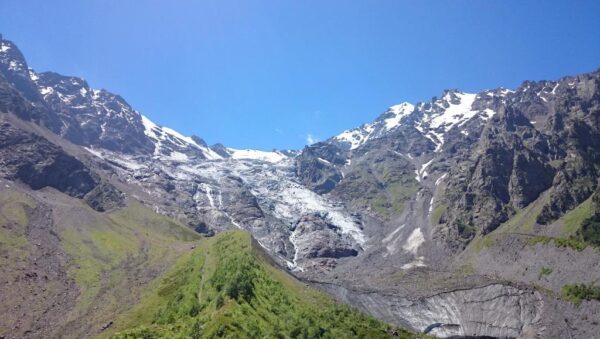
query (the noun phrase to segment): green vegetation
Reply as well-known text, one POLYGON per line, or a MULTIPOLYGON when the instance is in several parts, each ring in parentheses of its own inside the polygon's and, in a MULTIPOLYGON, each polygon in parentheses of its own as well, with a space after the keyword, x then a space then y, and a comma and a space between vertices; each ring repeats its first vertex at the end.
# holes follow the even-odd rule
MULTIPOLYGON (((165 277, 141 301, 133 310, 115 322, 114 338, 213 338, 217 337, 236 338, 379 338, 388 337, 388 325, 361 314, 347 306, 338 304, 325 295, 310 288, 287 274, 269 265, 261 251, 253 247, 250 235, 241 231, 231 231, 201 241, 196 249, 185 255, 165 277)), ((402 338, 412 337, 408 332, 398 330, 402 338)))
POLYGON ((565 214, 559 221, 563 223, 562 231, 561 234, 565 236, 572 235, 576 233, 587 218, 589 218, 591 214, 591 197, 574 209, 565 214))
POLYGON ((431 221, 433 225, 436 225, 440 223, 440 220, 442 216, 447 209, 447 205, 443 204, 440 204, 434 209, 431 215, 431 221))
POLYGON ((363 208, 369 209, 375 213, 380 217, 386 219, 396 215, 400 215, 403 211, 406 201, 418 191, 419 187, 418 183, 414 178, 414 170, 408 161, 400 157, 386 161, 367 157, 356 163, 352 171, 346 174, 346 179, 338 184, 336 191, 349 197, 353 205, 363 208))
POLYGON ((528 243, 531 245, 539 244, 537 243, 548 244, 551 240, 556 247, 568 247, 572 249, 577 251, 581 251, 585 249, 588 245, 585 243, 576 239, 570 238, 556 238, 544 236, 534 236, 529 239, 528 243))
POLYGON ((30 257, 31 246, 27 236, 27 227, 29 223, 29 213, 35 209, 36 205, 32 199, 26 195, 9 189, 2 189, 0 192, 0 262, 3 279, 7 281, 12 281, 18 277, 19 273, 18 267, 26 264, 30 257))
POLYGON ((396 182, 392 182, 386 185, 385 191, 373 198, 371 203, 371 207, 378 215, 386 217, 394 215, 398 215, 402 213, 406 201, 417 192, 418 188, 410 181, 400 181, 396 182))
POLYGON ((498 234, 493 232, 486 235, 476 235, 469 245, 472 249, 473 248, 476 253, 480 253, 484 248, 489 248, 491 247, 495 244, 498 234))
POLYGON ((23 194, 10 190, 2 190, 0 193, 0 254, 2 254, 3 250, 18 251, 22 250, 27 246, 28 242, 26 235, 26 227, 29 221, 28 212, 35 208, 35 204, 30 198, 23 194))
POLYGON ((544 206, 549 200, 549 194, 542 194, 539 198, 524 208, 520 210, 506 222, 499 227, 500 232, 508 233, 515 232, 532 233, 538 216, 541 212, 544 206))
POLYGON ((599 252, 600 250, 600 191, 595 192, 589 200, 588 198, 589 204, 587 218, 581 222, 581 227, 577 232, 577 236, 582 240, 586 242, 595 246, 599 246, 599 252))
POLYGON ((600 246, 600 222, 599 218, 587 218, 582 224, 580 230, 576 233, 582 240, 595 246, 600 246))
POLYGON ((475 270, 472 263, 465 263, 457 268, 456 273, 460 276, 462 276, 467 277, 475 274, 475 270))
POLYGON ((553 269, 548 267, 542 267, 540 270, 539 274, 538 272, 538 280, 539 280, 543 277, 550 275, 553 271, 553 269))
POLYGON ((144 284, 150 281, 154 275, 164 270, 175 261, 184 249, 182 245, 201 238, 195 232, 163 216, 157 214, 137 202, 132 202, 126 207, 111 213, 98 213, 83 205, 73 208, 72 215, 67 215, 57 226, 63 248, 72 260, 68 268, 69 275, 74 279, 80 291, 76 306, 75 317, 84 315, 108 321, 117 312, 121 312, 136 302, 138 292, 144 284), (99 308, 95 302, 99 297, 104 301, 99 308), (132 283, 138 288, 131 288, 132 283))
POLYGON ((576 304, 580 303, 584 300, 600 300, 600 286, 592 284, 568 284, 561 287, 561 297, 576 304))
POLYGON ((459 233, 463 238, 468 239, 474 237, 476 234, 476 230, 474 226, 470 224, 462 222, 459 222, 457 226, 458 228, 459 233))
POLYGON ((563 216, 559 221, 563 223, 563 233, 593 246, 600 246, 600 216, 596 210, 597 198, 595 193, 593 196, 589 198, 577 207, 563 216))

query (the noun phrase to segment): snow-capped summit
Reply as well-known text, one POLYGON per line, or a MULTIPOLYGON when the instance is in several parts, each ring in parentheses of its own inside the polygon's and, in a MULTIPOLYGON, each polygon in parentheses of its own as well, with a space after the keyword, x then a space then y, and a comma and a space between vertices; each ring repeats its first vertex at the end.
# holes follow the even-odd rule
POLYGON ((379 138, 396 129, 400 126, 412 126, 436 145, 436 151, 440 151, 444 143, 445 134, 456 127, 460 128, 468 121, 476 117, 485 121, 495 114, 495 110, 490 107, 495 107, 494 99, 503 100, 511 91, 503 89, 485 91, 480 94, 467 93, 457 90, 445 90, 441 98, 435 98, 430 102, 419 103, 415 106, 406 102, 389 108, 373 122, 365 124, 355 129, 347 130, 329 140, 345 149, 355 150, 369 140, 379 138))
POLYGON ((333 138, 333 141, 352 150, 357 148, 366 142, 367 140, 380 137, 385 133, 398 127, 403 119, 414 111, 414 106, 407 102, 406 102, 390 107, 372 123, 368 123, 354 129, 345 131, 333 138))
POLYGON ((165 160, 186 161, 192 158, 198 158, 212 160, 222 159, 221 156, 205 145, 199 143, 191 137, 187 137, 174 130, 167 127, 163 127, 159 126, 146 117, 142 115, 142 121, 144 128, 144 133, 154 144, 154 156, 164 158, 165 160))

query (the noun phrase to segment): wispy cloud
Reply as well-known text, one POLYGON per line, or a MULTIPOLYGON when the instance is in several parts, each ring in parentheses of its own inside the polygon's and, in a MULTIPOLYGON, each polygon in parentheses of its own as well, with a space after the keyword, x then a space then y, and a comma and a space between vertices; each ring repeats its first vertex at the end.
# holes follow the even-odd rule
POLYGON ((275 128, 274 131, 278 134, 283 134, 283 130, 279 128, 275 128))
POLYGON ((309 145, 311 145, 319 141, 319 139, 311 134, 312 133, 308 133, 306 137, 306 143, 309 145))

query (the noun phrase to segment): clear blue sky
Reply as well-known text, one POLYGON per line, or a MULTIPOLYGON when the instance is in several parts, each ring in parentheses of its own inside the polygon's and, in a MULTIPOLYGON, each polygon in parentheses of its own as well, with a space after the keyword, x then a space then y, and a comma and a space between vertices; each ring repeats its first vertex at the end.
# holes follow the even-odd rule
POLYGON ((600 67, 600 1, 527 1, 521 0, 375 1, 277 0, 267 1, 189 0, 175 1, 89 0, 83 1, 1 0, 0 5, 0 32, 18 44, 36 71, 52 70, 85 78, 94 88, 105 88, 121 95, 133 106, 158 123, 174 128, 187 135, 197 134, 210 143, 221 142, 232 147, 271 148, 301 148, 309 135, 322 139, 373 119, 389 106, 404 101, 416 102, 429 99, 448 87, 474 91, 502 86, 512 88, 525 79, 539 80, 592 71, 600 67))

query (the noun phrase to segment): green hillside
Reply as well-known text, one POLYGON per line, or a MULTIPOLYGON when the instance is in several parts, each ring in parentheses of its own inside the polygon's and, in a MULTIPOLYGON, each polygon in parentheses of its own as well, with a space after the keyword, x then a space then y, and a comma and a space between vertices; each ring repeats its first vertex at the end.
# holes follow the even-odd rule
MULTIPOLYGON (((241 231, 231 231, 220 234, 215 237, 201 240, 196 248, 183 256, 161 281, 154 285, 131 311, 116 320, 110 331, 102 335, 117 338, 209 338, 217 337, 236 338, 388 338, 393 330, 388 325, 366 316, 344 305, 337 304, 330 298, 298 281, 289 275, 271 266, 261 250, 254 245, 249 234, 241 231)), ((408 332, 396 330, 402 339, 412 337, 408 332)))

